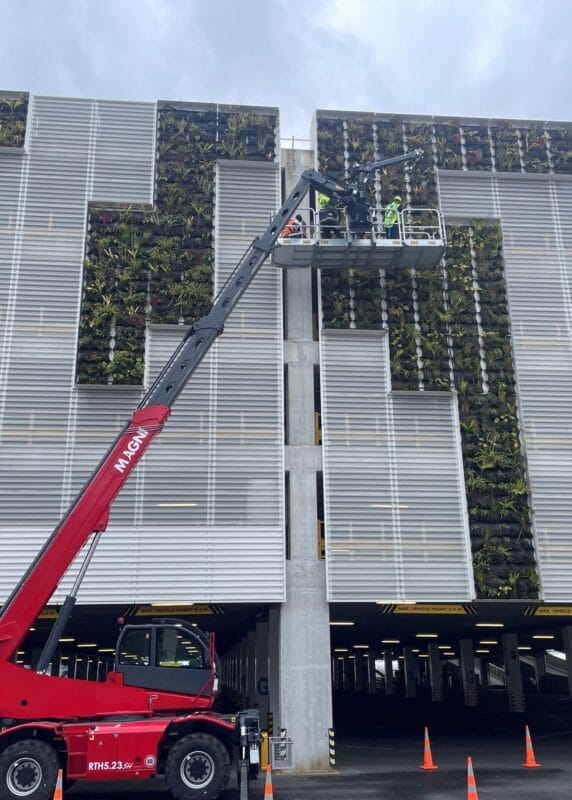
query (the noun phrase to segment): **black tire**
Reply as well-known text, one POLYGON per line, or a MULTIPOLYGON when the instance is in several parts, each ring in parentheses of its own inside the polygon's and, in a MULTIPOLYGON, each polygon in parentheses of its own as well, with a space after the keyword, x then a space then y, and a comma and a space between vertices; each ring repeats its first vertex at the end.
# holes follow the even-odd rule
POLYGON ((57 754, 53 747, 47 743, 40 740, 27 739, 13 743, 0 753, 0 800, 52 800, 56 783, 58 770, 60 766, 57 754))
POLYGON ((215 800, 226 787, 230 776, 231 760, 228 750, 220 739, 205 733, 194 733, 184 737, 173 746, 167 758, 165 768, 165 777, 168 788, 177 800, 215 800))

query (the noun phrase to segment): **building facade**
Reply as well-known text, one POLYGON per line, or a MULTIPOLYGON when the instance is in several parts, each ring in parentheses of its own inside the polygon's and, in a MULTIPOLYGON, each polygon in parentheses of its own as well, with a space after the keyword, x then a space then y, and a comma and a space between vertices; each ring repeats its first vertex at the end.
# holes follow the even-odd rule
MULTIPOLYGON (((370 183, 370 205, 380 213, 396 194, 405 210, 441 209, 447 225, 448 252, 439 264, 427 268, 360 270, 342 262, 337 270, 281 270, 269 259, 231 317, 230 324, 181 396, 164 432, 113 506, 110 523, 79 595, 80 606, 140 608, 153 603, 259 609, 247 633, 240 625, 226 652, 223 678, 240 702, 258 703, 296 742, 298 769, 325 768, 332 717, 332 675, 349 660, 330 631, 345 613, 361 620, 369 679, 383 651, 384 624, 368 615, 408 605, 483 615, 494 601, 496 614, 560 606, 561 649, 569 648, 566 604, 572 604, 571 478, 569 389, 572 382, 571 288, 572 154, 569 123, 441 118, 319 111, 314 115, 312 151, 280 151, 278 109, 194 103, 142 103, 6 94, 0 96, 0 600, 9 594, 189 326, 198 319, 304 168, 313 166, 339 179, 350 177, 353 165, 421 149, 424 155, 411 165, 378 172, 370 183)), ((60 604, 76 574, 72 568, 51 603, 60 604)), ((452 655, 468 669, 475 654, 463 648, 452 655)), ((311 225, 316 204, 310 197, 301 212, 311 225)), ((415 658, 403 632, 406 659, 415 658)))

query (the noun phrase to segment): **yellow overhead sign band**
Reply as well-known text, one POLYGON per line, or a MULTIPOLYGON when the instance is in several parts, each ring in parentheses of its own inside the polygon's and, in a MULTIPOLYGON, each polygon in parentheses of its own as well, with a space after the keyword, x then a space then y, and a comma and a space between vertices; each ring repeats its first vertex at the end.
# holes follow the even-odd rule
POLYGON ((439 615, 465 615, 467 612, 463 605, 459 604, 438 605, 434 604, 397 604, 393 609, 393 614, 416 614, 439 615))
POLYGON ((47 620, 53 620, 58 618, 59 613, 56 609, 52 608, 45 608, 39 613, 38 619, 47 620))
POLYGON ((135 613, 135 616, 147 616, 158 617, 181 616, 209 615, 214 613, 210 605, 174 605, 167 606, 152 606, 150 605, 140 606, 135 613))
POLYGON ((572 606, 566 605, 568 606, 540 606, 535 609, 534 616, 572 616, 572 606))

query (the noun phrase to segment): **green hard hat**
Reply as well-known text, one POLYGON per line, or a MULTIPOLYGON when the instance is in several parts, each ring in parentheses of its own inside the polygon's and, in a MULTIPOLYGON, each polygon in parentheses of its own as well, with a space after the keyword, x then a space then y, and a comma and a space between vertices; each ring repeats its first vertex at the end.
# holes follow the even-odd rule
POLYGON ((397 194, 394 198, 395 201, 397 201, 401 202, 402 200, 402 198, 398 195, 397 194))

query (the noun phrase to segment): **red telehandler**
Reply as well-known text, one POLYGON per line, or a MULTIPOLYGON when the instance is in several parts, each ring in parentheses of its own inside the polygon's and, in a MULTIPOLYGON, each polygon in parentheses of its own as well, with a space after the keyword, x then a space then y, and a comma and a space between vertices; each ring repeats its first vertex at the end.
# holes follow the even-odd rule
POLYGON ((80 779, 97 781, 147 779, 163 773, 172 795, 180 800, 215 800, 226 787, 235 758, 241 800, 248 799, 248 779, 258 775, 260 741, 258 711, 250 708, 227 716, 211 711, 218 688, 218 669, 213 634, 208 636, 187 622, 173 619, 153 619, 149 624, 123 626, 117 644, 114 668, 103 683, 46 674, 74 605, 79 586, 109 518, 111 504, 167 420, 173 404, 224 327, 225 321, 271 252, 285 226, 311 187, 327 195, 347 211, 350 229, 363 230, 366 219, 365 175, 375 169, 417 157, 415 152, 356 169, 356 179, 339 183, 312 170, 306 170, 261 237, 254 240, 214 301, 209 313, 193 325, 4 605, 0 614, 0 800, 51 800, 60 768, 68 782, 80 779), (72 591, 66 599, 33 672, 16 663, 16 652, 79 552, 89 541, 89 546, 72 591))

